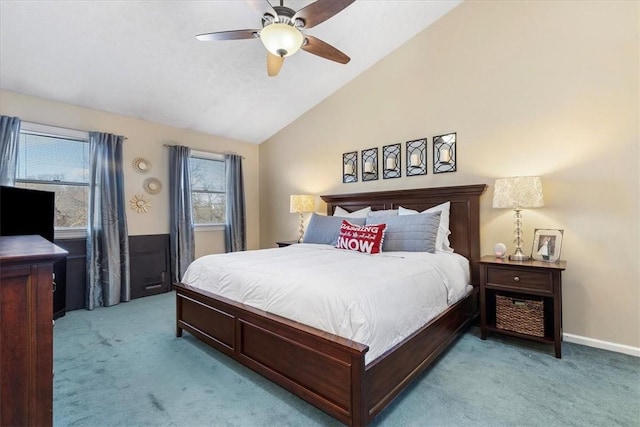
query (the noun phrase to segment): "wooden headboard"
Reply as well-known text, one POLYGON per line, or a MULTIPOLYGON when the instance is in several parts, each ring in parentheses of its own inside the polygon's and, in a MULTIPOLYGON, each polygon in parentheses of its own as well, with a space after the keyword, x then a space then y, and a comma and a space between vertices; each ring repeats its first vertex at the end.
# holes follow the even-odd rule
POLYGON ((332 195, 325 195, 320 197, 327 203, 327 214, 332 215, 337 205, 351 212, 370 206, 375 210, 396 209, 400 206, 410 209, 421 211, 445 202, 450 201, 450 227, 451 234, 449 238, 451 245, 455 252, 466 257, 471 262, 472 282, 476 287, 479 282, 479 268, 477 262, 480 258, 480 233, 479 210, 479 197, 487 189, 485 184, 472 185, 375 192, 332 195))

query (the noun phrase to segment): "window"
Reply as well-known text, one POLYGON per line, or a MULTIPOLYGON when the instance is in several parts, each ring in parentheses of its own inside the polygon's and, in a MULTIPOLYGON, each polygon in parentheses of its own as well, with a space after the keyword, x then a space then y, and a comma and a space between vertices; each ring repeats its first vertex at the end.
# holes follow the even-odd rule
POLYGON ((89 154, 88 133, 22 122, 18 150, 18 160, 15 185, 18 187, 55 192, 55 230, 68 229, 85 229, 87 225, 87 219, 89 184, 89 175, 88 170, 89 154))
POLYGON ((225 164, 222 156, 212 155, 205 153, 201 153, 192 151, 190 162, 191 196, 193 221, 195 225, 221 224, 225 223, 226 198, 225 193, 226 184, 225 173, 225 164))

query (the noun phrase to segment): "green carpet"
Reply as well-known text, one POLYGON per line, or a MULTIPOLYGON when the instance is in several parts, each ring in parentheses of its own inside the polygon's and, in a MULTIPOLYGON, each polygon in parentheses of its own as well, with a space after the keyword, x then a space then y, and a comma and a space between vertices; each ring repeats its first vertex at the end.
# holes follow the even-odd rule
MULTIPOLYGON (((186 332, 182 338, 174 337, 175 295, 171 293, 139 299, 109 308, 74 311, 57 320, 54 330, 54 426, 321 426, 340 425, 337 421, 255 373, 201 343, 186 332)), ((429 369, 408 387, 371 425, 380 426, 640 426, 640 359, 634 357, 563 342, 563 359, 554 359, 552 347, 494 335, 485 341, 481 341, 476 327, 464 335, 429 369)))

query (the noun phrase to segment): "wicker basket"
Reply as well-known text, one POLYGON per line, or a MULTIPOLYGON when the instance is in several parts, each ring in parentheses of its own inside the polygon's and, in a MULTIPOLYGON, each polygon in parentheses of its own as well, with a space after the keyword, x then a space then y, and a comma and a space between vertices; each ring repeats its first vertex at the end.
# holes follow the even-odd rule
POLYGON ((528 296, 524 298, 513 295, 496 295, 496 328, 502 329, 539 337, 544 337, 544 299, 528 296))

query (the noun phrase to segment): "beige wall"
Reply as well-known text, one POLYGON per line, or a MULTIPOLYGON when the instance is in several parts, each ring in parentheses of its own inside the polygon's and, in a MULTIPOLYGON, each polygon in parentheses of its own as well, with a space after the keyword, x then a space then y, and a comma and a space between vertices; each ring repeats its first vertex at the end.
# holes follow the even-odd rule
POLYGON ((478 183, 490 184, 481 205, 482 253, 491 253, 495 242, 504 241, 512 252, 512 211, 491 209, 494 178, 521 175, 542 175, 546 207, 524 212, 525 248, 530 251, 534 228, 561 228, 566 231, 561 257, 569 262, 563 277, 564 333, 640 348, 639 191, 638 67, 639 7, 637 2, 571 1, 467 1, 259 147, 262 190, 260 194, 261 247, 271 247, 277 239, 295 239, 298 219, 288 212, 288 196, 296 193, 326 194, 478 183), (451 131, 458 132, 458 172, 352 184, 341 184, 341 153, 426 137, 430 138, 451 131))
MULTIPOLYGON (((128 231, 130 235, 162 234, 169 233, 168 164, 168 150, 162 144, 176 144, 185 145, 197 150, 206 150, 219 152, 232 151, 244 156, 244 167, 247 215, 247 242, 250 249, 259 248, 259 227, 258 208, 259 202, 258 161, 259 149, 257 145, 237 141, 123 116, 0 90, 0 114, 20 117, 23 121, 30 121, 49 125, 82 130, 107 132, 126 136, 123 152, 125 187, 125 195, 127 202, 134 194, 144 194, 150 199, 152 206, 150 212, 142 215, 127 209, 128 231), (142 183, 149 176, 157 177, 163 183, 163 190, 157 195, 150 196, 143 192, 142 183), (136 174, 131 165, 135 157, 144 157, 152 163, 152 169, 148 175, 136 174)), ((224 252, 224 231, 198 231, 196 235, 196 257, 211 253, 224 252)))

